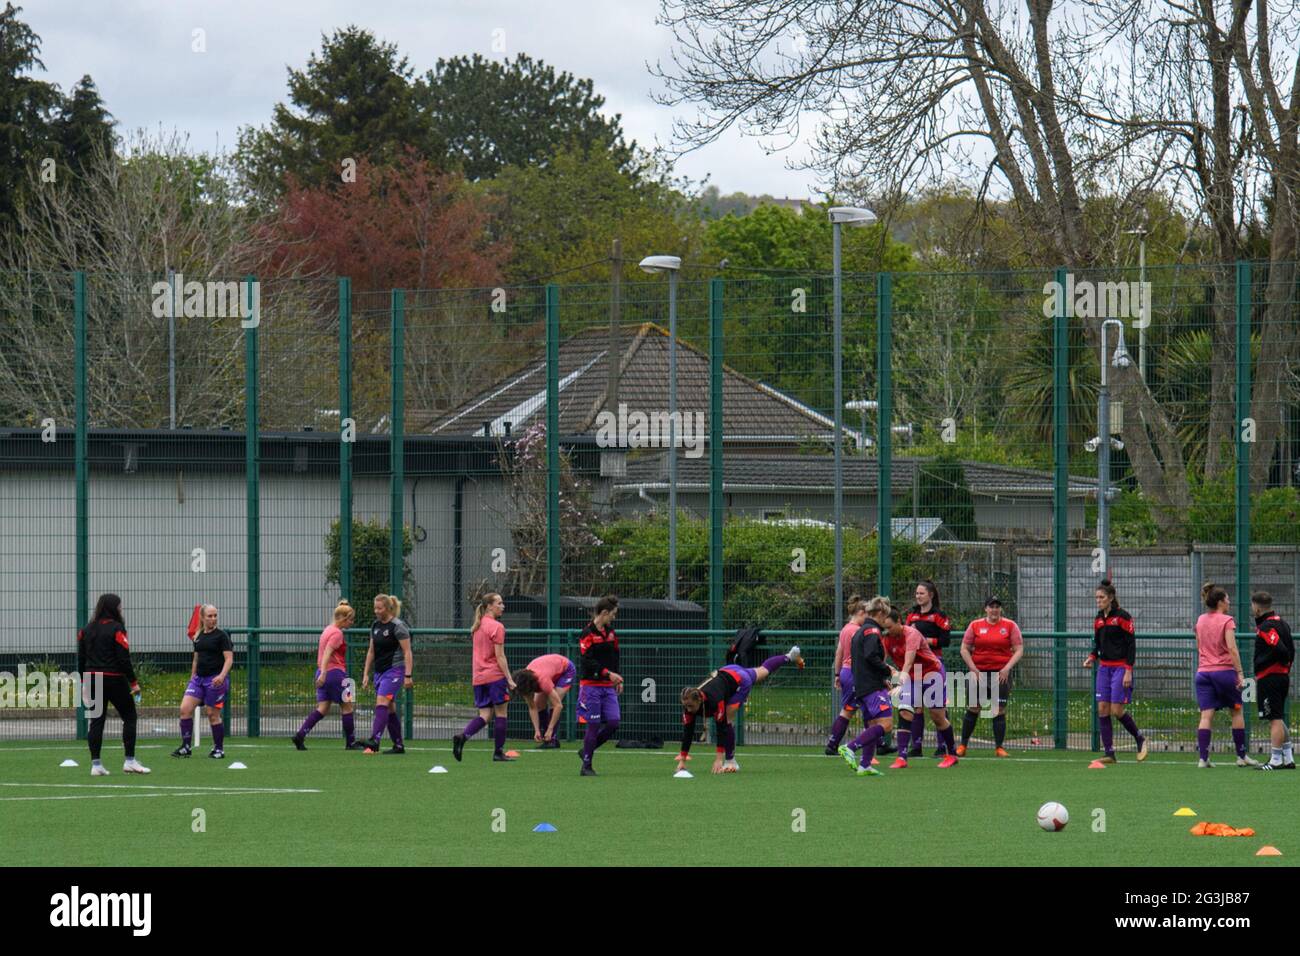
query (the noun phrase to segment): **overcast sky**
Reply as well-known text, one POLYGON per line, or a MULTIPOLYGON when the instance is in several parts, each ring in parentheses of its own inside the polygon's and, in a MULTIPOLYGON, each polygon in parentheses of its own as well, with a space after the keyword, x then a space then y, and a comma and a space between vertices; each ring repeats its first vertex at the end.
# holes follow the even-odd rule
MULTIPOLYGON (((659 0, 15 0, 23 9, 21 16, 40 35, 47 78, 67 91, 84 73, 92 75, 121 132, 141 127, 182 130, 196 149, 232 148, 241 125, 268 123, 272 106, 287 99, 286 66, 302 67, 321 42, 321 35, 355 22, 398 46, 419 75, 441 58, 477 52, 492 57, 494 31, 499 31, 509 57, 521 52, 593 81, 609 112, 621 113, 625 134, 642 144, 669 143, 674 111, 650 100, 658 82, 647 73, 646 62, 669 61, 672 34, 654 24, 659 0), (206 53, 192 52, 194 29, 205 30, 206 53)), ((707 176, 722 190, 805 198, 817 190, 811 173, 786 169, 789 152, 766 155, 762 142, 731 132, 717 143, 681 158, 677 170, 697 181, 707 176)))

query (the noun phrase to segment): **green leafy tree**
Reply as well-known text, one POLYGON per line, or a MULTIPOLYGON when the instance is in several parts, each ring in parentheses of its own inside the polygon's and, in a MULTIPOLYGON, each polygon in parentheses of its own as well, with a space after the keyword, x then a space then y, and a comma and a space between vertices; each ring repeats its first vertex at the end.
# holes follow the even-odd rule
POLYGON ((17 209, 30 189, 40 160, 45 157, 51 122, 63 102, 57 86, 28 75, 32 70, 44 70, 44 64, 39 58, 41 39, 29 26, 17 18, 23 9, 7 2, 0 16, 0 233, 15 229, 17 209))
POLYGON ((63 101, 60 112, 53 122, 51 128, 52 137, 59 149, 58 162, 74 174, 74 182, 78 181, 93 156, 113 152, 113 120, 106 108, 94 82, 89 75, 85 74, 63 101))
POLYGON ((289 178, 306 187, 343 182, 344 160, 367 156, 376 161, 388 160, 411 146, 421 158, 437 159, 442 155, 442 148, 430 140, 427 123, 421 117, 413 96, 412 69, 394 44, 381 42, 371 32, 351 25, 323 38, 320 51, 311 55, 304 70, 288 69, 289 103, 276 104, 269 127, 241 129, 239 141, 240 165, 249 190, 260 199, 272 198, 287 189, 289 178))
POLYGON ((625 144, 618 114, 610 118, 600 114, 606 100, 594 92, 592 80, 576 77, 523 54, 503 63, 476 55, 442 59, 414 85, 415 100, 435 142, 445 145, 447 164, 458 166, 469 180, 490 179, 507 166, 525 167, 546 165, 557 153, 576 146, 609 156, 618 170, 632 171, 635 166, 635 143, 625 144))
MULTIPOLYGON (((973 497, 960 459, 950 455, 921 463, 917 479, 918 517, 939 517, 947 529, 959 541, 977 541, 978 537, 973 497)), ((895 507, 895 517, 909 517, 913 514, 910 489, 900 505, 895 507)))
MULTIPOLYGON (((353 549, 352 594, 344 595, 356 610, 356 626, 368 628, 373 621, 373 599, 376 594, 388 593, 390 582, 390 526, 375 520, 369 521, 353 518, 353 549)), ((341 566, 341 521, 335 520, 331 524, 325 543, 328 560, 325 582, 339 585, 341 566)), ((414 602, 410 600, 413 572, 407 559, 413 548, 410 528, 402 527, 402 544, 404 593, 398 596, 403 600, 403 619, 412 624, 414 602)))

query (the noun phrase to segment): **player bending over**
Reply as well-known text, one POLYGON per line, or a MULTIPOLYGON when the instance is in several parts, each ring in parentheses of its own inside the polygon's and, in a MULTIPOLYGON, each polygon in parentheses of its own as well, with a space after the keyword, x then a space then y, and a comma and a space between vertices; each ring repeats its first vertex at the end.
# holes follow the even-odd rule
POLYGON ((515 672, 513 677, 517 690, 525 696, 534 730, 534 739, 541 744, 541 749, 559 749, 560 745, 556 734, 563 706, 561 702, 577 678, 576 665, 565 656, 558 654, 547 654, 534 659, 525 668, 515 672))
POLYGON ((958 763, 953 730, 947 716, 946 673, 942 663, 920 631, 902 623, 902 613, 887 604, 872 616, 881 627, 885 651, 900 673, 902 684, 898 708, 898 756, 890 769, 902 769, 908 766, 906 756, 912 719, 918 706, 925 706, 946 749, 946 754, 937 766, 943 770, 958 763))
POLYGON ((717 736, 717 755, 712 767, 712 773, 731 773, 740 770, 735 758, 736 737, 732 719, 746 701, 753 687, 785 664, 793 662, 802 669, 804 660, 797 644, 786 653, 768 658, 758 668, 748 668, 735 664, 728 664, 716 671, 700 685, 683 689, 681 699, 684 713, 682 744, 677 760, 677 770, 684 769, 699 718, 713 718, 717 736))

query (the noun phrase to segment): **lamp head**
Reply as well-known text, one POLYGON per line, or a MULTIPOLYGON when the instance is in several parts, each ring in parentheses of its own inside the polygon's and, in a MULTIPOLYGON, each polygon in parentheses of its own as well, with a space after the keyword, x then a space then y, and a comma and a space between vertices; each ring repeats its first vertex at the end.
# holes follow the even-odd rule
POLYGON ((876 216, 871 210, 859 207, 841 206, 829 208, 828 212, 830 220, 833 224, 868 224, 877 220, 876 216))
POLYGON ((681 258, 676 256, 662 255, 646 256, 638 265, 644 272, 652 274, 667 272, 677 272, 681 266, 681 258))

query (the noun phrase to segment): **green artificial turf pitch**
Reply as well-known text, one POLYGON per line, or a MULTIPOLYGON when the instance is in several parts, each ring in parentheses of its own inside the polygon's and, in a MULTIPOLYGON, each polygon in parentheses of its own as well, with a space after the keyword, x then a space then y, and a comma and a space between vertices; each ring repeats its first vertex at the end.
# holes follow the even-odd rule
POLYGON ((940 771, 930 756, 878 778, 857 778, 841 759, 824 756, 816 748, 752 747, 739 750, 740 774, 711 776, 712 747, 697 748, 690 780, 673 778, 672 751, 602 749, 595 759, 599 777, 580 779, 575 744, 542 753, 519 741, 520 758, 512 764, 493 763, 484 741, 470 741, 463 763, 455 763, 446 741, 412 741, 404 757, 345 752, 335 736, 320 734, 300 753, 286 739, 228 740, 226 761, 170 758, 171 744, 143 740, 138 755, 154 772, 146 777, 122 774, 120 741, 105 741, 105 763, 112 775, 91 779, 87 749, 74 742, 0 744, 0 841, 8 865, 670 865, 833 865, 1284 866, 1300 861, 1300 771, 1264 773, 1237 767, 1223 754, 1213 770, 1199 770, 1188 756, 1155 755, 1139 766, 1128 753, 1106 770, 1088 770, 1091 753, 1013 753, 1009 760, 976 750, 956 767, 940 771), (1036 809, 1052 799, 1068 807, 1071 824, 1061 833, 1046 833, 1035 825, 1036 809), (1192 837, 1187 830, 1201 820, 1255 828, 1253 838, 1192 837), (1254 857, 1265 843, 1282 850, 1281 858, 1254 857), (206 831, 194 832, 195 809, 204 810, 206 831), (1095 809, 1104 811, 1105 832, 1094 832, 1095 809), (1196 810, 1196 819, 1172 816, 1181 805, 1196 810), (533 832, 544 821, 557 832, 533 832), (59 767, 69 756, 79 767, 59 767), (429 774, 436 763, 450 772, 429 774), (247 770, 227 769, 237 759, 247 770))

